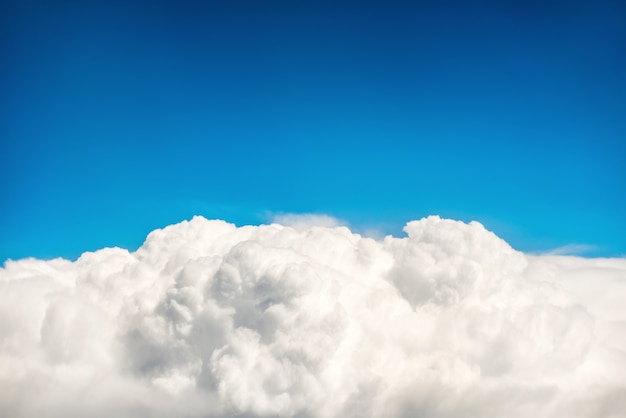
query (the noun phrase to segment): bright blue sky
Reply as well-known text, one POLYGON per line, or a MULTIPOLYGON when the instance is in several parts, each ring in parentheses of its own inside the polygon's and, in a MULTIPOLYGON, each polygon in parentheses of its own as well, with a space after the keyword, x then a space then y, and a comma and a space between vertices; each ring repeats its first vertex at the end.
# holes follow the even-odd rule
POLYGON ((347 220, 358 230, 373 228, 398 235, 404 222, 431 214, 465 220, 477 219, 518 249, 540 251, 571 244, 594 246, 589 255, 626 255, 626 4, 622 1, 436 1, 432 2, 265 0, 214 2, 60 1, 3 0, 0 12, 1 43, 0 258, 76 256, 83 251, 116 245, 135 249, 151 230, 199 214, 240 224, 265 222, 276 212, 326 213, 347 220))

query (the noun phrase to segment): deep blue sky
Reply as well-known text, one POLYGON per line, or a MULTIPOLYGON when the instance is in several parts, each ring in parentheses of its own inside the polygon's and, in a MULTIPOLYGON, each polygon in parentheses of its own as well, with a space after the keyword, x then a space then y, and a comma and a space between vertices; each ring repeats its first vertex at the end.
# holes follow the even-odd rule
POLYGON ((212 2, 60 1, 1 0, 0 258, 78 256, 82 251, 115 245, 136 249, 150 230, 200 214, 241 224, 265 222, 276 212, 324 212, 346 220, 359 230, 373 228, 398 235, 404 222, 433 214, 465 220, 477 219, 518 249, 537 252, 570 244, 594 246, 588 255, 626 255, 626 1, 579 2, 546 0, 488 2, 458 1, 406 2, 265 0, 212 2))

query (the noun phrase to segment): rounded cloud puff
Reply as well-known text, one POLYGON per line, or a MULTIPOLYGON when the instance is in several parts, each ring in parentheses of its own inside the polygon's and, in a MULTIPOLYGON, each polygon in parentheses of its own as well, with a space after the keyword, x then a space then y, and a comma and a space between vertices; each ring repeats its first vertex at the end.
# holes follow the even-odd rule
POLYGON ((196 218, 152 232, 136 253, 113 247, 82 255, 77 261, 28 259, 6 262, 0 277, 0 415, 15 417, 143 417, 297 416, 302 417, 477 417, 482 416, 533 417, 618 417, 626 408, 626 259, 588 259, 551 255, 533 256, 520 253, 480 225, 431 217, 406 224, 407 238, 368 239, 335 224, 284 226, 278 224, 237 227, 229 223, 196 218))

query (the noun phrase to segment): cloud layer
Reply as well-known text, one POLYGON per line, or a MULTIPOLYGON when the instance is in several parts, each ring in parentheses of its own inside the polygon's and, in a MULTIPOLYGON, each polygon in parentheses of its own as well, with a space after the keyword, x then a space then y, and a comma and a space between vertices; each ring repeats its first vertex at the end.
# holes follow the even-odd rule
POLYGON ((538 256, 520 253, 480 225, 431 217, 406 224, 407 238, 368 239, 330 222, 318 227, 304 219, 291 219, 293 227, 279 224, 237 227, 226 222, 196 218, 152 232, 136 253, 113 247, 82 255, 77 261, 28 259, 7 262, 0 272, 0 416, 15 417, 259 417, 263 416, 300 417, 619 417, 626 409, 626 259, 589 259, 551 255, 538 256))

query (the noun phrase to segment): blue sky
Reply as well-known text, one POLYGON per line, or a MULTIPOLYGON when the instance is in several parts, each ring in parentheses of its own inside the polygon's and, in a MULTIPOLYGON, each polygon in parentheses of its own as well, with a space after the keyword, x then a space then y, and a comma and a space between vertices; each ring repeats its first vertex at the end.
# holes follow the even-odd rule
POLYGON ((399 234, 406 221, 433 214, 465 220, 478 220, 520 251, 544 251, 573 244, 588 246, 587 255, 617 256, 626 254, 626 3, 620 1, 372 2, 267 0, 216 2, 63 1, 3 0, 1 14, 0 258, 75 256, 109 245, 136 249, 149 231, 199 214, 240 224, 267 222, 275 213, 326 213, 348 221, 357 230, 399 234))

